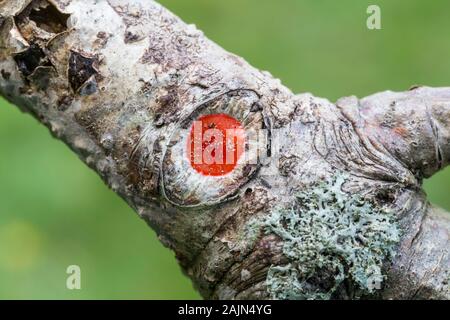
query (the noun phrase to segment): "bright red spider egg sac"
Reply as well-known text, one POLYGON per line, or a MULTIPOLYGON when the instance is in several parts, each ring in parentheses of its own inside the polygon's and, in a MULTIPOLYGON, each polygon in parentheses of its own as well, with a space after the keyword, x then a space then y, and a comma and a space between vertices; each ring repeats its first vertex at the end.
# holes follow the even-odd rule
POLYGON ((191 166, 198 172, 206 176, 223 176, 233 171, 244 151, 244 144, 245 140, 243 127, 239 121, 229 115, 223 114, 209 114, 201 117, 195 121, 191 128, 190 135, 187 142, 187 153, 191 166))

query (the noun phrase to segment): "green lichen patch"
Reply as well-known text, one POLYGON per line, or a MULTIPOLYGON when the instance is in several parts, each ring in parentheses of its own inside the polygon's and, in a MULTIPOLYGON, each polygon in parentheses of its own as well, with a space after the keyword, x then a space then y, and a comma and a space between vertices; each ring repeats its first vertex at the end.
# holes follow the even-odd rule
POLYGON ((266 280, 267 288, 272 298, 277 299, 329 299, 334 297, 345 281, 348 294, 355 298, 363 294, 370 294, 381 287, 384 277, 382 270, 383 263, 394 256, 395 247, 399 240, 399 230, 394 214, 373 204, 357 195, 342 191, 342 187, 346 179, 345 175, 338 175, 329 181, 323 182, 311 189, 300 192, 292 208, 272 212, 264 222, 264 232, 276 234, 283 240, 283 253, 289 261, 287 265, 270 267, 266 280))

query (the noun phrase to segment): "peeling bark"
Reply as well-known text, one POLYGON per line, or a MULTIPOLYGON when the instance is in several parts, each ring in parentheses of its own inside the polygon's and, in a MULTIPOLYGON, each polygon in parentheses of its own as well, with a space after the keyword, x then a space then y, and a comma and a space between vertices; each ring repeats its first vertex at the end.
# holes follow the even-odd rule
MULTIPOLYGON (((309 94, 295 95, 269 74, 255 69, 242 59, 225 51, 209 40, 194 26, 186 24, 156 2, 145 0, 17 0, 0 2, 0 93, 7 99, 45 124, 57 138, 61 139, 144 219, 158 234, 162 242, 174 251, 183 269, 205 298, 261 299, 270 297, 265 283, 269 267, 286 265, 286 258, 282 253, 283 239, 260 229, 251 229, 252 223, 263 220, 271 213, 293 203, 297 194, 341 172, 346 174, 345 192, 359 195, 380 208, 394 212, 402 234, 395 259, 384 264, 386 277, 381 288, 368 296, 378 298, 449 298, 449 216, 429 205, 422 189, 422 181, 450 163, 450 88, 416 88, 402 93, 384 92, 360 100, 354 97, 340 99, 336 104, 309 94), (241 122, 246 130, 266 128, 271 151, 256 164, 238 166, 231 174, 221 177, 206 177, 192 172, 182 154, 180 140, 195 119, 203 114, 225 112, 241 122)), ((353 282, 349 277, 332 298, 354 298, 353 282)))

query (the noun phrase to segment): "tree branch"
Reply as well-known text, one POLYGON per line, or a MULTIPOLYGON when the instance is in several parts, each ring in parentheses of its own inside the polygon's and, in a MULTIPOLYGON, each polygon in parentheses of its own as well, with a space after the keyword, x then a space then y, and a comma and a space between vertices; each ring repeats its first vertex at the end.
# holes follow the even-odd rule
MULTIPOLYGON (((294 95, 269 74, 255 69, 242 59, 225 51, 209 40, 194 26, 186 24, 156 2, 145 0, 82 1, 78 0, 19 0, 0 3, 0 93, 7 99, 45 124, 55 136, 63 141, 156 230, 162 242, 174 251, 182 267, 205 298, 259 298, 278 297, 268 289, 267 272, 292 264, 283 249, 288 241, 268 231, 264 224, 267 218, 295 203, 300 192, 317 187, 319 181, 329 181, 343 172, 347 178, 343 188, 347 194, 361 195, 367 204, 385 212, 393 212, 402 234, 393 263, 386 262, 382 288, 362 294, 388 298, 449 298, 449 218, 438 210, 429 208, 420 181, 450 163, 450 88, 420 88, 403 93, 383 93, 360 100, 354 97, 341 99, 336 105, 308 94, 294 95), (207 177, 194 173, 184 158, 182 140, 193 121, 202 114, 227 113, 240 121, 247 131, 265 129, 268 133, 271 152, 257 164, 239 165, 231 174, 221 177, 207 177)), ((304 282, 306 290, 317 292, 330 290, 329 279, 334 271, 314 266, 315 273, 304 282)), ((352 298, 360 296, 355 276, 348 275, 333 290, 333 298, 352 298)), ((382 259, 376 247, 370 257, 382 259)), ((377 224, 373 224, 372 236, 377 237, 377 224)), ((331 254, 313 251, 329 259, 331 254)), ((300 250, 297 260, 308 254, 300 250)), ((358 239, 353 245, 361 250, 358 239)), ((370 218, 371 212, 360 212, 370 218)))

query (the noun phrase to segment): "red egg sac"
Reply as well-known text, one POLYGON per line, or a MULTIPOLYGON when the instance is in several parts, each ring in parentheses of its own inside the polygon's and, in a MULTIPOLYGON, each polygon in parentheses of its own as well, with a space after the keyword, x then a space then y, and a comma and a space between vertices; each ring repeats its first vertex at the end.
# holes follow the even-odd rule
POLYGON ((201 117, 194 122, 191 128, 190 134, 187 140, 187 154, 192 168, 201 174, 207 176, 223 176, 233 171, 244 151, 245 136, 243 127, 239 121, 229 115, 223 114, 209 114, 201 117))

